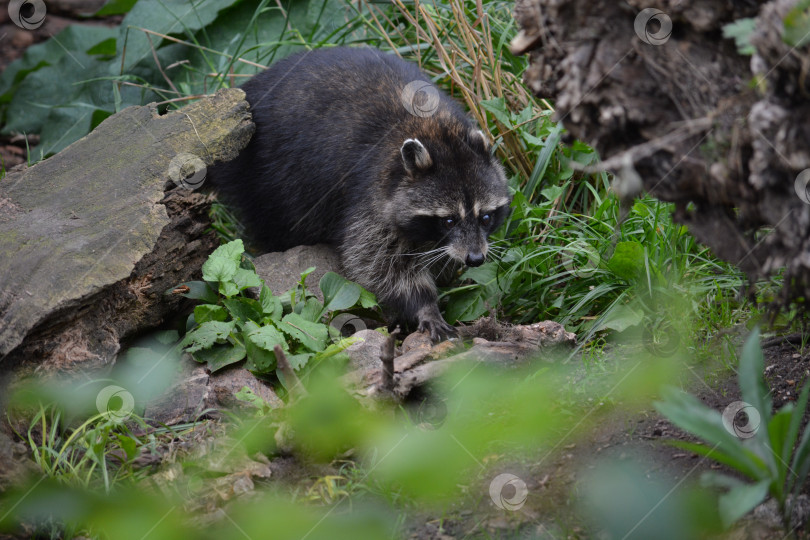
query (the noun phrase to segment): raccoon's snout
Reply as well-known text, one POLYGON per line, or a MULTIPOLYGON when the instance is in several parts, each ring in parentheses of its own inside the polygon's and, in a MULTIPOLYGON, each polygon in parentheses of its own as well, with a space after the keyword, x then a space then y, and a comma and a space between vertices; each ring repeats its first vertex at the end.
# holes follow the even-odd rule
POLYGON ((466 257, 465 261, 466 265, 472 267, 476 267, 482 265, 485 259, 485 255, 480 252, 469 252, 466 257))

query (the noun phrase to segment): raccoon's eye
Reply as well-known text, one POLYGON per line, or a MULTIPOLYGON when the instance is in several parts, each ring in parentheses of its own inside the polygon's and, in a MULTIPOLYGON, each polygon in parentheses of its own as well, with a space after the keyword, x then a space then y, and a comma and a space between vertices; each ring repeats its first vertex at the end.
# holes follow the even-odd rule
POLYGON ((447 218, 442 221, 444 228, 449 229, 453 228, 455 224, 455 220, 452 218, 447 218))
POLYGON ((480 221, 482 225, 486 226, 490 224, 491 222, 491 217, 489 214, 485 214, 480 217, 480 221))

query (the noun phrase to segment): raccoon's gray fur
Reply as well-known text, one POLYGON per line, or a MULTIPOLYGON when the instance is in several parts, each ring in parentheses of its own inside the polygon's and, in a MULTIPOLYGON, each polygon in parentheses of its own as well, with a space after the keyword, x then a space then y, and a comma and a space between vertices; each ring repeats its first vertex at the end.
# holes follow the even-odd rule
POLYGON ((398 324, 418 323, 418 329, 429 332, 434 340, 454 334, 454 329, 444 321, 437 306, 436 272, 457 264, 480 265, 488 252, 487 236, 505 220, 510 199, 502 166, 492 157, 486 138, 453 100, 441 93, 415 65, 379 51, 363 48, 330 48, 300 53, 281 60, 243 85, 257 127, 252 140, 238 158, 211 171, 218 192, 235 205, 250 234, 263 249, 282 250, 299 244, 332 243, 339 251, 346 276, 374 292, 398 324))

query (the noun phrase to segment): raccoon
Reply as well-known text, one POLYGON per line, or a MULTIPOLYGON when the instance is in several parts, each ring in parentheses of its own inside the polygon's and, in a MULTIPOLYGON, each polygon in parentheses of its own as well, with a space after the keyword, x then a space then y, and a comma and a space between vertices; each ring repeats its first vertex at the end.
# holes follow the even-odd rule
POLYGON ((442 317, 437 304, 436 278, 463 265, 480 266, 488 255, 488 235, 504 222, 511 199, 503 169, 492 154, 486 137, 455 102, 439 90, 415 64, 370 48, 329 48, 290 55, 243 84, 256 127, 252 140, 237 158, 210 171, 218 193, 234 206, 257 246, 270 250, 284 250, 300 244, 330 243, 337 248, 345 275, 376 294, 390 322, 429 333, 434 341, 455 335, 455 331, 442 317))

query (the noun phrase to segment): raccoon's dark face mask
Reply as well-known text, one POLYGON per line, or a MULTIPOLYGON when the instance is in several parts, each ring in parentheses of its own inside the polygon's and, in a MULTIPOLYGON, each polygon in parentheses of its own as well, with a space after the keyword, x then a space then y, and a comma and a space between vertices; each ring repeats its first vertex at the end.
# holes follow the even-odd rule
POLYGON ((508 213, 510 199, 504 174, 496 160, 490 155, 482 132, 477 132, 455 154, 453 160, 441 159, 448 156, 433 157, 427 147, 414 138, 406 140, 401 149, 403 163, 409 178, 398 188, 393 209, 400 234, 412 244, 434 248, 443 248, 446 254, 457 261, 470 266, 478 266, 484 262, 488 248, 487 237, 502 224, 508 213))

